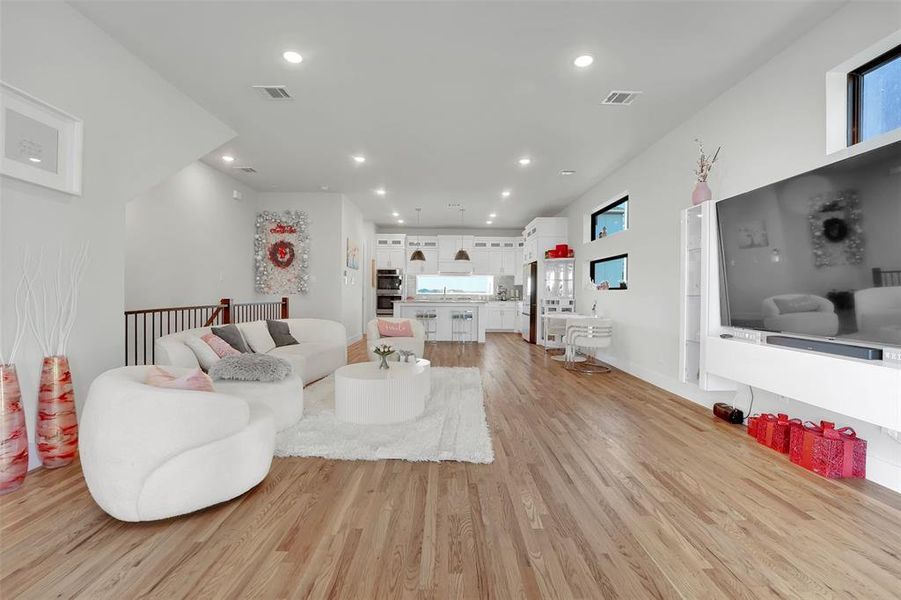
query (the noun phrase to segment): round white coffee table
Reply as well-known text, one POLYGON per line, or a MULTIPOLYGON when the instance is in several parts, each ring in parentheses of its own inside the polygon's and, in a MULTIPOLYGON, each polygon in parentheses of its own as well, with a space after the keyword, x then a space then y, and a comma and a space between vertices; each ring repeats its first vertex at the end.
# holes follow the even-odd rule
POLYGON ((361 424, 390 424, 414 419, 424 412, 426 400, 430 394, 430 362, 421 358, 415 363, 408 363, 389 361, 390 369, 378 369, 378 362, 358 363, 344 366, 335 371, 335 417, 342 421, 361 424))

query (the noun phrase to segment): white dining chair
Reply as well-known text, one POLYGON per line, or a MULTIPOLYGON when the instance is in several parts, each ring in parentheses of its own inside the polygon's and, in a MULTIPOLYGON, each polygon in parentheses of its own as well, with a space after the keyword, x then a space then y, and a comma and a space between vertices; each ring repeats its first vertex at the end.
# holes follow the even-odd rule
POLYGON ((607 373, 611 371, 609 367, 594 358, 594 351, 608 348, 612 341, 613 328, 611 319, 594 317, 576 317, 566 320, 565 353, 564 368, 581 373, 607 373), (585 353, 584 350, 591 350, 590 354, 585 353))

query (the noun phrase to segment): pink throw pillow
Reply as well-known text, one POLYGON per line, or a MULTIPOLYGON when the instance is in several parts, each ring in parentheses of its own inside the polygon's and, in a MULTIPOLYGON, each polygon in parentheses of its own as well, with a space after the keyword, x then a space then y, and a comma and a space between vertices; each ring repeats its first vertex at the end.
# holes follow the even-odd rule
POLYGON ((380 337, 413 337, 413 333, 410 321, 406 320, 402 321, 389 321, 381 319, 378 319, 378 329, 380 337))
POLYGON ((182 376, 178 377, 164 370, 157 366, 152 366, 148 372, 145 380, 145 384, 157 387, 175 389, 214 392, 213 384, 211 378, 199 369, 195 369, 182 376))
POLYGON ((215 353, 221 358, 228 356, 237 356, 242 353, 234 348, 223 339, 211 333, 201 336, 201 339, 212 348, 215 353))

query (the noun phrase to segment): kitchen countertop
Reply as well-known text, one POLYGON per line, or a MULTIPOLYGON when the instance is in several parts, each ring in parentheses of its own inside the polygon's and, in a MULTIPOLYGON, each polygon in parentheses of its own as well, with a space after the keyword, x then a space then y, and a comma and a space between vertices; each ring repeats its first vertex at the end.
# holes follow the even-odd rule
POLYGON ((486 304, 490 301, 484 300, 402 300, 398 301, 394 301, 394 305, 419 305, 423 304, 434 305, 478 304, 486 304))

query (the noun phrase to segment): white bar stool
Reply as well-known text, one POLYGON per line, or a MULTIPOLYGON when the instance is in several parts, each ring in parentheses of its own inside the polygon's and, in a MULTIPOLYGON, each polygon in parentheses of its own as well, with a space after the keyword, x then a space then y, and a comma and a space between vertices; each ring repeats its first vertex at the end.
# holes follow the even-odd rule
POLYGON ((612 340, 612 320, 607 318, 593 318, 574 318, 566 320, 566 334, 565 338, 566 346, 564 368, 583 373, 608 373, 612 370, 592 356, 579 353, 583 349, 597 350, 609 347, 612 340))
POLYGON ((452 310, 451 314, 452 326, 452 341, 457 341, 464 343, 473 341, 473 334, 474 312, 469 309, 464 310, 452 310))
POLYGON ((437 313, 434 311, 428 310, 430 311, 421 311, 416 313, 416 320, 422 324, 425 332, 426 343, 433 343, 437 340, 433 339, 437 336, 437 313))

